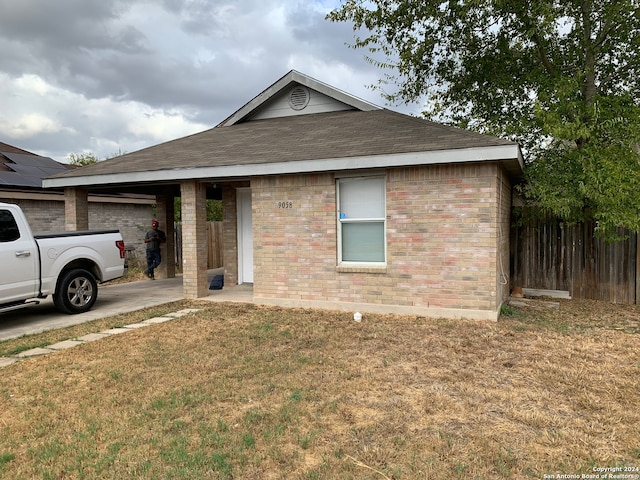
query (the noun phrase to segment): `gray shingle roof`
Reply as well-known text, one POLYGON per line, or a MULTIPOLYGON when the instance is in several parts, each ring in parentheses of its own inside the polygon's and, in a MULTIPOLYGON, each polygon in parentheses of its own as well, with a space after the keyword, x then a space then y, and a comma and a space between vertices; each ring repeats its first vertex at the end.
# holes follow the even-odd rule
POLYGON ((509 141, 431 122, 382 109, 370 111, 344 111, 313 114, 254 121, 219 127, 120 156, 63 174, 65 178, 191 168, 219 166, 231 166, 384 155, 404 153, 488 147, 517 144, 509 141))

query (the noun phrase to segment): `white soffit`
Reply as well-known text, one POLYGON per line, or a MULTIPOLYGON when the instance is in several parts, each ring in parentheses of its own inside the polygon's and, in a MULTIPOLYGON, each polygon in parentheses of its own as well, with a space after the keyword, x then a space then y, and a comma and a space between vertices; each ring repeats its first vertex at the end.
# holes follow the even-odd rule
POLYGON ((517 162, 522 169, 523 160, 519 146, 514 144, 489 147, 383 155, 347 157, 238 165, 232 165, 136 172, 130 172, 113 174, 52 178, 42 180, 45 188, 111 185, 144 182, 174 182, 182 180, 212 178, 219 179, 271 175, 381 168, 473 162, 498 161, 517 162))

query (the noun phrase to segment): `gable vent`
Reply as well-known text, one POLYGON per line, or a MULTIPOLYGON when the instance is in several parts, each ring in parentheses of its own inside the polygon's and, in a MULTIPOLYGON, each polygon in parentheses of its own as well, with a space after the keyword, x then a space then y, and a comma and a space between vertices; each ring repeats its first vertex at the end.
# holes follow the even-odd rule
POLYGON ((296 86, 291 90, 289 98, 289 104, 293 110, 302 110, 308 105, 310 96, 309 90, 303 86, 296 86))

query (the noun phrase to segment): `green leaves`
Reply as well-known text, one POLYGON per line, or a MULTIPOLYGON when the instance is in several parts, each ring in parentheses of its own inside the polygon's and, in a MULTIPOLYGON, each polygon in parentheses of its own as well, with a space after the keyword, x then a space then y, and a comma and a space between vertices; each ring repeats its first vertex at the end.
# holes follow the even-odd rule
POLYGON ((397 92, 386 96, 391 103, 425 100, 424 115, 431 119, 512 139, 519 142, 527 156, 528 183, 522 189, 530 203, 570 221, 583 218, 587 212, 599 221, 598 234, 606 235, 616 226, 638 228, 637 179, 640 126, 640 6, 636 0, 532 0, 526 2, 511 0, 425 0, 348 0, 327 16, 330 21, 353 21, 356 38, 355 48, 367 48, 374 55, 382 54, 387 58, 373 62, 389 71, 377 89, 389 83, 397 84, 397 92))
POLYGON ((618 240, 618 226, 640 231, 640 158, 638 144, 640 137, 640 113, 630 97, 597 98, 591 109, 592 124, 577 121, 571 122, 561 119, 557 113, 547 112, 545 129, 555 136, 551 144, 535 152, 535 160, 529 162, 526 172, 528 183, 522 187, 522 191, 531 204, 537 205, 558 215, 569 222, 577 222, 590 217, 598 222, 596 234, 610 240, 618 240), (572 136, 581 138, 581 142, 569 141, 572 136))
POLYGON ((84 152, 79 154, 71 153, 67 157, 71 165, 81 166, 85 166, 94 164, 100 161, 93 153, 89 152, 84 152))

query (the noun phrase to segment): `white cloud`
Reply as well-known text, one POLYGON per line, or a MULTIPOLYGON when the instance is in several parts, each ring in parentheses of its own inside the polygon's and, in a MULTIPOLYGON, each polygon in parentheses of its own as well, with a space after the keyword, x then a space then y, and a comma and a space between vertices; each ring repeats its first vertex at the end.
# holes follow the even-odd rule
POLYGON ((39 113, 32 113, 23 115, 15 119, 0 119, 0 133, 4 133, 8 136, 20 139, 28 138, 37 135, 55 133, 73 133, 73 128, 65 127, 54 120, 46 116, 39 113))
POLYGON ((11 138, 26 139, 38 135, 56 133, 68 134, 74 132, 74 127, 65 124, 56 114, 57 106, 68 104, 74 95, 54 87, 36 75, 26 75, 13 79, 6 75, 0 73, 0 87, 5 94, 4 107, 0 113, 0 135, 11 138))
POLYGON ((170 138, 177 138, 199 132, 208 128, 208 125, 191 123, 178 111, 168 112, 157 110, 153 110, 143 106, 140 105, 127 109, 129 119, 128 124, 128 131, 136 136, 152 138, 159 142, 165 141, 170 138), (133 115, 130 113, 137 112, 133 115))
POLYGON ((42 96, 43 95, 51 94, 54 89, 41 78, 36 75, 27 74, 15 80, 15 86, 18 91, 23 94, 28 93, 42 96))
POLYGON ((379 93, 366 88, 384 74, 363 59, 363 52, 346 48, 345 43, 353 43, 352 26, 325 21, 326 12, 339 5, 339 0, 307 1, 295 0, 66 0, 0 0, 0 124, 0 141, 64 161, 69 153, 92 152, 101 159, 119 151, 129 152, 213 127, 292 68, 377 105, 385 105, 379 93), (42 12, 36 17, 28 12, 42 12))
MULTIPOLYGON (((180 110, 167 111, 134 101, 120 102, 109 98, 89 99, 83 95, 56 87, 33 75, 26 75, 16 79, 0 74, 0 89, 10 93, 0 116, 0 139, 8 143, 7 139, 13 139, 15 146, 29 150, 22 141, 53 134, 70 139, 69 142, 60 141, 60 148, 52 157, 64 162, 69 153, 93 151, 100 159, 119 151, 131 151, 170 139, 191 134, 206 129, 208 125, 190 121, 180 110)), ((43 151, 37 147, 36 153, 43 151)))

